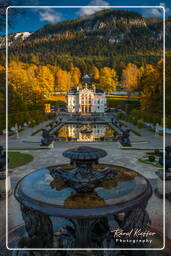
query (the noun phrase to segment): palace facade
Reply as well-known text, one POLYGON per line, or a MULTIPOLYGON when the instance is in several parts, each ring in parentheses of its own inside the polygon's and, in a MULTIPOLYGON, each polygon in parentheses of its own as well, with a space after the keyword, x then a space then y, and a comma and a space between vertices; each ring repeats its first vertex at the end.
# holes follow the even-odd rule
POLYGON ((73 89, 70 91, 69 91, 67 99, 68 108, 68 112, 77 113, 79 112, 84 113, 96 113, 94 112, 100 113, 104 113, 105 111, 106 105, 106 101, 105 92, 96 88, 88 88, 87 84, 86 83, 85 88, 81 89, 77 88, 78 89, 73 89))

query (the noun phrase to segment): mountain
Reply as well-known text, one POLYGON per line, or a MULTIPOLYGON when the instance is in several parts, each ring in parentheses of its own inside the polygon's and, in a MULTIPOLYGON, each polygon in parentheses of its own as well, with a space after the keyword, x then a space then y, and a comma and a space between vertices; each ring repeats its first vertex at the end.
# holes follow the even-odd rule
MULTIPOLYGON (((145 18, 138 13, 124 10, 104 10, 88 16, 66 21, 60 22, 56 24, 47 24, 40 29, 30 34, 25 39, 23 33, 20 33, 9 35, 9 56, 15 60, 15 58, 25 62, 32 62, 38 64, 52 64, 59 65, 66 69, 71 62, 78 66, 82 66, 86 63, 93 63, 99 67, 105 65, 109 66, 116 65, 117 59, 121 60, 127 58, 126 62, 134 60, 142 62, 155 62, 162 57, 163 39, 163 22, 161 18, 145 18)), ((166 47, 170 50, 171 40, 171 18, 166 18, 166 32, 167 40, 166 47)), ((0 43, 3 48, 4 45, 2 42, 4 38, 0 38, 0 43)))
POLYGON ((104 10, 94 14, 81 18, 65 21, 55 24, 50 24, 46 25, 42 28, 34 33, 31 38, 44 38, 42 37, 47 36, 49 37, 55 34, 63 34, 73 32, 71 33, 78 32, 86 32, 84 33, 93 32, 97 32, 102 36, 106 35, 105 31, 106 33, 107 31, 107 36, 110 36, 114 32, 118 32, 121 28, 126 26, 128 30, 129 28, 130 30, 133 26, 140 27, 146 27, 146 24, 143 18, 140 14, 134 12, 119 10, 104 10))
MULTIPOLYGON (((30 32, 19 32, 17 33, 13 33, 8 35, 8 44, 9 46, 13 46, 19 42, 22 42, 28 38, 32 33, 30 32)), ((6 47, 6 36, 0 36, 0 49, 2 49, 6 47)))
MULTIPOLYGON (((164 22, 162 18, 152 17, 148 17, 150 18, 145 18, 145 21, 150 30, 155 34, 156 39, 160 40, 163 36, 164 30, 163 24, 164 26, 164 22)), ((165 20, 165 37, 166 49, 171 49, 171 17, 167 17, 165 20)))

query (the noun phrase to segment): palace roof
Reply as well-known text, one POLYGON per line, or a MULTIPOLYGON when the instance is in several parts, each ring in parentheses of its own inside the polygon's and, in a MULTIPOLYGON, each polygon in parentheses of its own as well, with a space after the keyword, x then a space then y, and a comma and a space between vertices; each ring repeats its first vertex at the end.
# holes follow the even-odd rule
MULTIPOLYGON (((71 88, 71 90, 67 93, 70 95, 75 95, 79 93, 79 89, 78 91, 76 88, 71 88)), ((104 91, 100 89, 96 88, 94 89, 96 90, 93 90, 95 94, 100 94, 104 93, 104 91)), ((90 90, 92 90, 92 88, 87 88, 90 90)), ((81 89, 80 90, 80 91, 85 89, 85 88, 81 89)))

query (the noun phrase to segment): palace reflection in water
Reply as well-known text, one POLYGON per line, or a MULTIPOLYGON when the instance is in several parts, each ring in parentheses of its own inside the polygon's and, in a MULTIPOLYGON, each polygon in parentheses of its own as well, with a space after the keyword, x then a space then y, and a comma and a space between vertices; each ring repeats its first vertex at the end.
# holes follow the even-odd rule
POLYGON ((116 132, 107 125, 103 124, 87 124, 83 125, 75 124, 68 124, 70 125, 65 125, 58 130, 57 133, 57 137, 63 137, 68 141, 81 141, 79 142, 86 141, 95 141, 102 140, 106 138, 111 139, 115 137, 116 136, 116 132))

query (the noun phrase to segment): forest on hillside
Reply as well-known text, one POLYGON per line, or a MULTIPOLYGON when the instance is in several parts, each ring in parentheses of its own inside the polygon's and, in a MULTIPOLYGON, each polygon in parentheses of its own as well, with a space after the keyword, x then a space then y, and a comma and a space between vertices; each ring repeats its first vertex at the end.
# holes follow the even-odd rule
MULTIPOLYGON (((58 65, 65 69, 69 69, 71 63, 80 68, 81 72, 88 72, 90 66, 94 65, 100 68, 107 66, 114 68, 121 62, 127 63, 132 62, 139 66, 143 63, 154 64, 160 59, 162 55, 163 39, 162 34, 163 26, 161 18, 145 18, 138 13, 124 10, 109 10, 111 9, 101 11, 89 16, 85 19, 79 18, 65 21, 54 24, 48 24, 33 33, 25 40, 14 40, 10 41, 9 52, 9 61, 19 61, 43 65, 51 64, 52 65, 58 65)), ((166 39, 167 37, 166 45, 167 49, 170 49, 170 18, 166 18, 166 39)), ((5 64, 5 53, 3 48, 0 57, 0 63, 5 64)), ((16 36, 9 35, 9 39, 16 36)))

